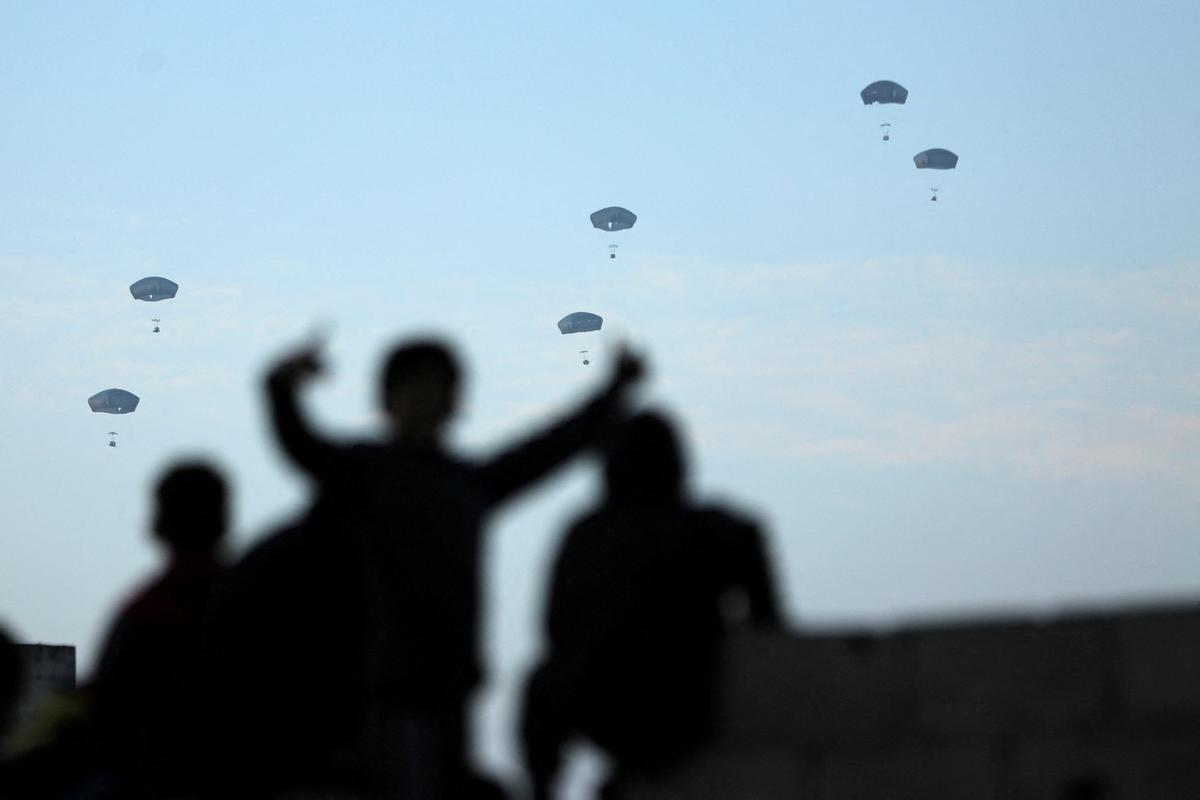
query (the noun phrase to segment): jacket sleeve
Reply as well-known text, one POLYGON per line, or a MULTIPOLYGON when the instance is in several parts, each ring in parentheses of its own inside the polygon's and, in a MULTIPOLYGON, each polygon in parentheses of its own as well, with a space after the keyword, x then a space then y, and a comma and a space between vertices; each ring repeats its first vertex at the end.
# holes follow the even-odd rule
POLYGON ((535 482, 585 448, 599 443, 620 417, 620 404, 616 396, 609 392, 603 392, 579 409, 485 462, 480 468, 481 479, 490 505, 498 504, 535 482))
POLYGON ((341 476, 346 465, 346 450, 316 436, 301 413, 294 383, 279 375, 273 374, 267 378, 267 391, 271 423, 278 442, 291 461, 299 468, 319 481, 324 481, 341 476))

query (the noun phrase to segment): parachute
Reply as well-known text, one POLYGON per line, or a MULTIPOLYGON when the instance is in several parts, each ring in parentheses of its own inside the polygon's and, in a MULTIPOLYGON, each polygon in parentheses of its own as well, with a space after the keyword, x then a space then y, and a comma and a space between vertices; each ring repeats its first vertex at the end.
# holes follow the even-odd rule
POLYGON ((588 312, 574 312, 562 318, 557 324, 561 334, 567 334, 597 331, 601 329, 603 321, 601 316, 588 312))
POLYGON ((606 231, 617 231, 632 228, 638 218, 633 212, 621 207, 607 207, 594 212, 589 217, 594 228, 606 231))
POLYGON ((166 278, 155 276, 149 276, 141 279, 130 285, 129 289, 134 299, 150 302, 154 302, 174 298, 179 288, 178 284, 166 278))
POLYGON ((884 104, 905 104, 909 91, 897 83, 887 80, 880 80, 872 83, 859 92, 865 106, 873 103, 884 104))
MULTIPOLYGON (((917 169, 951 170, 956 168, 958 157, 955 153, 941 148, 935 148, 918 153, 913 159, 917 169)), ((931 202, 937 202, 939 188, 935 186, 929 188, 932 193, 930 198, 931 202)))
MULTIPOLYGON (((881 80, 872 83, 859 92, 864 105, 878 104, 882 106, 887 105, 903 105, 906 101, 909 92, 903 87, 893 81, 881 80)), ((883 142, 890 141, 891 123, 885 119, 880 125, 883 142)), ((888 110, 889 116, 892 110, 888 110)))
POLYGON ((114 414, 125 414, 134 412, 138 405, 140 398, 127 390, 112 388, 100 392, 87 399, 92 412, 114 414))
POLYGON ((934 148, 919 153, 913 157, 914 163, 918 169, 927 169, 946 170, 956 168, 959 157, 951 151, 939 148, 934 148))

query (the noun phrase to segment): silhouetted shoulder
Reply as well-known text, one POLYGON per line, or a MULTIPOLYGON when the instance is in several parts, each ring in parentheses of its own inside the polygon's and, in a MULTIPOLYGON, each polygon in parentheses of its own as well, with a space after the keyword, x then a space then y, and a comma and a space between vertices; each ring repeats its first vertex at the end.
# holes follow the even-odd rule
POLYGON ((169 627, 187 624, 198 616, 221 572, 222 566, 214 559, 196 559, 188 562, 175 564, 159 578, 140 589, 125 602, 118 615, 118 624, 146 626, 160 625, 169 627))
POLYGON ((608 529, 614 527, 613 512, 602 508, 578 516, 567 527, 555 560, 555 575, 572 570, 576 561, 588 562, 603 555, 595 549, 617 551, 621 547, 614 537, 605 535, 608 529))
POLYGON ((746 513, 723 505, 709 504, 690 508, 689 513, 696 522, 707 527, 749 530, 759 530, 760 526, 758 520, 746 513))
POLYGON ((713 505, 705 505, 688 509, 686 513, 687 525, 692 539, 724 549, 759 545, 761 541, 761 527, 756 519, 744 513, 725 506, 713 505))
POLYGON ((713 577, 717 585, 744 590, 747 604, 746 611, 750 619, 762 624, 778 624, 780 620, 780 608, 768 550, 768 544, 758 521, 752 517, 725 507, 712 505, 694 509, 690 512, 696 561, 706 563, 717 570, 713 577))
POLYGON ((569 543, 572 536, 576 531, 589 529, 603 523, 605 519, 612 515, 610 511, 602 507, 579 515, 575 518, 567 525, 565 542, 569 543))

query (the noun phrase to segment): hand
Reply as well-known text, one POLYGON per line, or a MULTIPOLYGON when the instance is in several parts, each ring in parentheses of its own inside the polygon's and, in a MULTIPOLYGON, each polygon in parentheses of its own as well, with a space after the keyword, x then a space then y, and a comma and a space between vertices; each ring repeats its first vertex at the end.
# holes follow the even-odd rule
POLYGON ((281 359, 270 369, 268 380, 272 383, 282 383, 288 385, 294 385, 305 381, 322 373, 325 368, 321 355, 321 344, 305 344, 305 345, 281 359))
POLYGON ((643 358, 629 350, 627 346, 621 345, 609 379, 608 391, 615 393, 622 392, 632 385, 643 379, 646 372, 645 362, 643 358))

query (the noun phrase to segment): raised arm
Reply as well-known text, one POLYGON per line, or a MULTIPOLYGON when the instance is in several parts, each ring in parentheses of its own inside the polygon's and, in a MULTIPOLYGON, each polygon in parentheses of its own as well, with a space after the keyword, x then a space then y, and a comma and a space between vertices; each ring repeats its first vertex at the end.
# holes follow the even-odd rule
POLYGON ((491 503, 500 503, 539 479, 581 450, 599 441, 611 424, 621 416, 624 401, 630 389, 641 380, 645 371, 643 360, 622 348, 607 383, 599 392, 579 409, 488 461, 481 469, 483 482, 491 503))
POLYGON ((293 463, 319 481, 338 474, 341 449, 315 435, 301 413, 297 396, 300 385, 320 373, 323 367, 316 347, 307 346, 278 361, 267 373, 266 384, 271 421, 278 442, 293 463))

